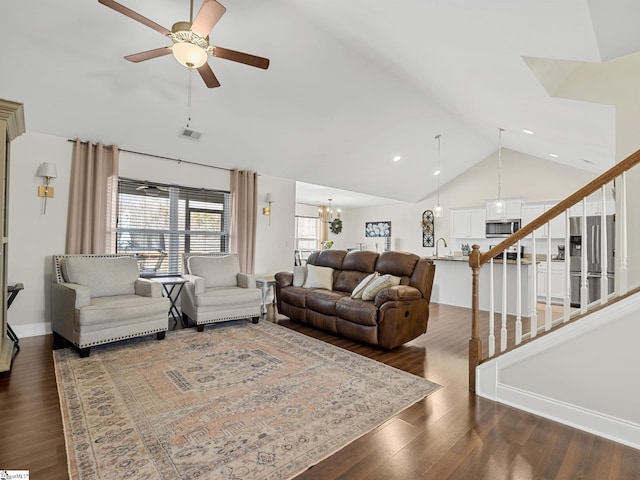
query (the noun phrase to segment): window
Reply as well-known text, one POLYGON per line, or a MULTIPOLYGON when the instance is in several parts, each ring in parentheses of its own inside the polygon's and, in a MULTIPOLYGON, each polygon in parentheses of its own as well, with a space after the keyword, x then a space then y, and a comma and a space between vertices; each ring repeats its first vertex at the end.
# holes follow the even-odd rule
POLYGON ((229 247, 230 194, 226 192, 144 182, 128 179, 120 178, 118 184, 116 242, 116 253, 135 253, 143 276, 164 275, 174 275, 182 272, 182 252, 227 252, 229 247))
POLYGON ((300 258, 305 260, 312 251, 318 250, 319 240, 319 220, 315 217, 311 217, 295 216, 295 229, 296 233, 295 240, 295 245, 296 253, 300 253, 300 258))

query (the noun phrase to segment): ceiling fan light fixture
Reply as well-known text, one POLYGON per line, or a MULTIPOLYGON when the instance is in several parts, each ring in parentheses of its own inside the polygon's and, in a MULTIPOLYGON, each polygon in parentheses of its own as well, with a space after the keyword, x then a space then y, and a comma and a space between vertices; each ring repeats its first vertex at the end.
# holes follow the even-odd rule
POLYGON ((208 52, 197 45, 187 42, 181 42, 173 44, 172 51, 174 57, 179 63, 188 68, 198 68, 206 63, 208 56, 208 52))

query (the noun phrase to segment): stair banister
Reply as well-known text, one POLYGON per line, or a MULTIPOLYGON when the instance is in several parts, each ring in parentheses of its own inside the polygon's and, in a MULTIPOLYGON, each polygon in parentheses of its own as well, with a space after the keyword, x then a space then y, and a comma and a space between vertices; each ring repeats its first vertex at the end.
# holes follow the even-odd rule
MULTIPOLYGON (((532 235, 534 248, 533 260, 534 266, 536 261, 535 250, 535 231, 560 215, 565 213, 566 239, 569 240, 569 220, 568 209, 583 201, 583 224, 586 217, 586 204, 585 199, 600 189, 603 195, 603 206, 606 191, 605 186, 619 177, 619 185, 615 185, 620 199, 621 233, 619 259, 619 280, 618 294, 627 293, 627 241, 626 172, 640 162, 640 150, 638 150, 551 208, 522 228, 486 252, 481 254, 479 245, 473 245, 469 257, 469 265, 472 271, 472 320, 471 337, 469 341, 469 390, 475 392, 475 369, 482 361, 482 341, 480 337, 479 315, 479 292, 480 268, 513 244, 517 244, 528 235, 532 235)), ((531 320, 532 324, 530 336, 535 337, 537 330, 537 319, 535 309, 536 297, 533 297, 534 306, 531 320)), ((569 320, 570 298, 564 297, 564 323, 569 320)), ((565 278, 569 288, 568 260, 566 263, 565 278)), ((545 330, 549 330, 550 315, 545 317, 545 330)), ((601 297, 607 297, 603 292, 608 292, 608 289, 603 289, 601 297)), ((581 301, 583 312, 587 302, 581 301)), ((604 272, 605 278, 601 280, 602 284, 608 281, 604 272)), ((586 279, 582 286, 583 291, 586 287, 586 279)), ((536 294, 535 281, 532 290, 536 294)), ((503 303, 503 316, 506 310, 503 303)), ((550 252, 549 245, 546 253, 550 252)), ((520 264, 519 257, 516 264, 520 264)), ((587 269, 583 269, 584 275, 587 269)), ((503 276, 503 288, 505 282, 503 276)), ((505 349, 501 347, 501 352, 505 349)))

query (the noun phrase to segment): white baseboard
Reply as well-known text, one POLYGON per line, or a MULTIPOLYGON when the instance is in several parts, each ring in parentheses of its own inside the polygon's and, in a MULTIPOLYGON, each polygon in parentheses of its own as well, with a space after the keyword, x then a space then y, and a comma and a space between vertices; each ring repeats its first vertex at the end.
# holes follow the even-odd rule
POLYGON ((596 435, 609 439, 636 449, 640 449, 640 425, 581 407, 502 384, 497 385, 497 401, 505 404, 596 435))
POLYGON ((52 333, 50 321, 43 323, 35 323, 29 324, 11 325, 13 330, 16 334, 18 338, 22 338, 36 336, 46 335, 52 333))

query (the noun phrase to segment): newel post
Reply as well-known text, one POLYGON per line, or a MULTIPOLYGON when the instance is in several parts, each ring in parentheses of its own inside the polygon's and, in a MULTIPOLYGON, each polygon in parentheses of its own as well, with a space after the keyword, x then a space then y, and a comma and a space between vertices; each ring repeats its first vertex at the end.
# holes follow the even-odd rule
POLYGON ((479 327, 479 285, 480 263, 481 254, 479 245, 474 244, 469 255, 469 265, 472 270, 472 320, 471 337, 469 341, 469 391, 475 393, 476 383, 476 367, 480 364, 482 352, 482 342, 480 338, 479 327))

